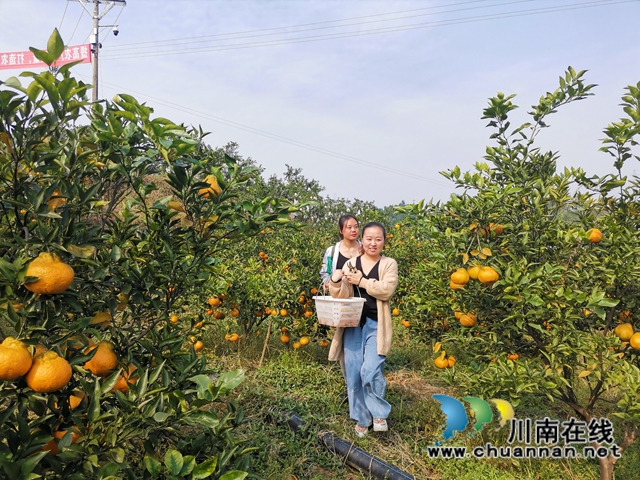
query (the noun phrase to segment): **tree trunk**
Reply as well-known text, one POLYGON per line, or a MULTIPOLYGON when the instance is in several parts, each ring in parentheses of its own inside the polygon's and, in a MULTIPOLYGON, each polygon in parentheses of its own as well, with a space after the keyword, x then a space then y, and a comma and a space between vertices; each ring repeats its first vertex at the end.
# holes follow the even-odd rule
POLYGON ((598 462, 600 467, 600 480, 612 480, 613 478, 614 466, 617 459, 610 455, 604 458, 599 458, 598 462))

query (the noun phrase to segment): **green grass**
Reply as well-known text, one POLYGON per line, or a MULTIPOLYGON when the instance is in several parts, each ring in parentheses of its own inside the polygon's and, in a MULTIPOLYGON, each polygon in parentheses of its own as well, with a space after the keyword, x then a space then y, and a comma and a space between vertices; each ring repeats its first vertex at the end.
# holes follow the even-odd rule
MULTIPOLYGON (((276 338, 271 340, 263 365, 258 365, 265 335, 244 340, 236 344, 222 341, 223 331, 210 330, 205 343, 216 347, 208 352, 213 367, 220 371, 241 367, 246 369, 246 381, 234 391, 238 404, 244 408, 247 421, 236 430, 238 435, 257 448, 253 455, 252 472, 268 480, 295 479, 362 479, 370 477, 344 465, 340 458, 330 453, 320 444, 317 433, 328 431, 419 479, 538 479, 551 480, 572 479, 589 480, 598 478, 598 464, 593 461, 580 460, 432 459, 424 452, 424 447, 433 445, 441 436, 444 417, 431 395, 441 393, 457 396, 465 394, 446 386, 432 365, 433 354, 429 347, 398 337, 386 362, 385 374, 388 381, 387 398, 393 407, 389 420, 390 432, 371 434, 360 440, 353 431, 354 422, 349 419, 348 406, 341 396, 344 391, 344 381, 337 363, 326 361, 327 351, 314 342, 297 351, 285 346, 276 338), (297 414, 307 424, 303 431, 294 433, 284 421, 291 414, 297 414)), ((518 417, 540 418, 546 416, 561 418, 569 414, 559 404, 550 405, 546 398, 528 397, 517 408, 518 417)), ((485 440, 500 445, 506 445, 506 429, 495 433, 496 422, 483 430, 482 437, 468 438, 466 434, 456 436, 456 443, 472 447, 485 440)), ((630 449, 623 457, 616 470, 616 479, 632 479, 640 461, 638 449, 630 449)))

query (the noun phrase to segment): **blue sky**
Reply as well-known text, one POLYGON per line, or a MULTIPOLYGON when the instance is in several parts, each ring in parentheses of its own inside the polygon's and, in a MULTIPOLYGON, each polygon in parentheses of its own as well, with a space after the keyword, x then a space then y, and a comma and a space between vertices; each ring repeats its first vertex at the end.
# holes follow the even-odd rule
MULTIPOLYGON (((108 28, 101 32, 100 97, 111 98, 118 92, 131 94, 155 108, 156 113, 179 123, 202 125, 213 147, 236 141, 243 156, 252 158, 265 168, 266 175, 282 175, 286 164, 303 169, 304 174, 321 182, 328 196, 370 200, 381 206, 424 199, 445 200, 455 189, 439 172, 458 165, 465 171, 482 159, 491 132, 480 117, 489 97, 500 91, 517 94, 512 124, 526 122, 528 109, 541 95, 556 88, 559 77, 568 66, 588 70, 586 81, 598 84, 593 97, 566 107, 550 118, 551 127, 540 134, 540 147, 560 152, 560 166, 579 166, 596 175, 611 171, 610 159, 598 150, 603 127, 622 116, 619 105, 624 86, 640 82, 640 44, 637 40, 637 21, 640 16, 640 1, 568 0, 486 0, 376 1, 372 0, 230 1, 187 0, 173 1, 129 0, 125 8, 115 7, 101 20, 102 25, 118 23, 120 32, 116 38, 108 28), (230 48, 235 44, 281 40, 279 45, 230 48), (343 37, 310 41, 304 37, 342 33, 343 37), (380 27, 396 31, 369 34, 380 27), (499 14, 508 18, 479 18, 499 14), (185 53, 195 47, 205 51, 185 53), (545 8, 559 11, 540 13, 545 8)), ((0 52, 27 50, 30 45, 43 49, 53 28, 58 27, 67 44, 87 43, 92 23, 79 2, 60 0, 0 0, 0 52)), ((90 82, 91 65, 75 66, 75 72, 90 82)), ((0 81, 19 72, 0 70, 0 81)))

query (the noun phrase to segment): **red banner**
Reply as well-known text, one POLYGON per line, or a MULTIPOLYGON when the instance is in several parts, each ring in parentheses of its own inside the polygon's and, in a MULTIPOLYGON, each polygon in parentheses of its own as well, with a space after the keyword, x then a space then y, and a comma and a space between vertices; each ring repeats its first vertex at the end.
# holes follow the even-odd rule
MULTIPOLYGON (((21 52, 16 52, 0 53, 0 70, 12 69, 48 68, 47 64, 37 59, 31 51, 23 51, 21 52)), ((81 63, 91 63, 91 44, 81 44, 83 45, 67 46, 54 65, 60 66, 77 61, 81 63)))

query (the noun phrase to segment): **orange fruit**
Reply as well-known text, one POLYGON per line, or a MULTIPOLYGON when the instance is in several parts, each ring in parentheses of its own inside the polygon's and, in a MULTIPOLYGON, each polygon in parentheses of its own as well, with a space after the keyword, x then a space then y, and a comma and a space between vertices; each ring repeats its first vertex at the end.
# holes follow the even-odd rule
POLYGON ((174 314, 170 316, 170 319, 169 319, 172 324, 175 324, 179 322, 179 316, 175 314, 174 314))
POLYGON ((237 308, 233 308, 230 313, 232 317, 237 317, 239 314, 239 310, 237 308))
POLYGON ((398 316, 399 314, 399 310, 397 307, 392 310, 392 315, 394 316, 398 316))
POLYGON ((624 310, 626 311, 622 311, 619 315, 618 318, 623 321, 632 321, 632 315, 630 311, 628 310, 624 310))
POLYGON ((193 328, 201 328, 203 325, 203 321, 200 321, 195 324, 194 324, 193 328))
POLYGON ((312 295, 316 295, 318 292, 317 288, 312 288, 310 291, 310 292, 312 295))
POLYGON ((282 333, 286 333, 288 329, 286 328, 288 327, 282 326, 280 330, 281 330, 282 333))
MULTIPOLYGON (((72 410, 78 407, 82 401, 85 395, 84 392, 80 391, 81 392, 76 392, 76 394, 72 394, 68 397, 69 407, 72 410)), ((57 402, 54 402, 54 406, 56 409, 59 408, 57 402)))
POLYGON ((286 334, 283 334, 280 338, 283 343, 288 343, 290 341, 290 337, 286 334))
POLYGON ((440 355, 439 357, 434 360, 434 363, 437 368, 442 369, 448 368, 449 364, 448 360, 445 357, 446 354, 444 350, 443 350, 440 355))
POLYGON ((57 391, 63 388, 70 380, 72 376, 72 370, 70 364, 63 358, 53 351, 47 351, 34 358, 31 368, 24 377, 28 386, 37 393, 49 393, 57 391))
POLYGON ((219 298, 215 297, 210 297, 207 301, 207 302, 210 306, 215 307, 219 306, 221 304, 221 300, 219 298))
POLYGON ((204 346, 204 344, 201 340, 197 340, 193 345, 193 347, 196 352, 202 350, 204 346))
POLYGON ((300 303, 304 303, 305 302, 305 298, 304 296, 300 296, 298 299, 299 304, 300 303))
POLYGON ((631 347, 635 350, 640 350, 640 332, 637 332, 633 334, 629 340, 629 343, 631 347))
MULTIPOLYGON (((64 437, 68 430, 59 430, 54 432, 53 437, 55 437, 45 444, 42 448, 43 451, 47 451, 51 455, 58 455, 60 452, 58 445, 58 441, 64 437)), ((80 434, 73 430, 71 430, 71 444, 76 443, 79 438, 81 438, 80 434)), ((77 430, 77 427, 71 427, 73 428, 77 430)))
POLYGON ((280 315, 284 317, 285 316, 286 316, 288 312, 287 311, 286 309, 281 309, 280 311, 280 315))
POLYGON ((273 309, 272 311, 271 309, 271 314, 272 316, 276 316, 278 315, 278 311, 277 309, 273 309))
POLYGON ((480 271, 480 267, 476 265, 472 266, 467 269, 467 272, 470 278, 476 280, 478 279, 478 275, 480 271))
POLYGON ((460 324, 465 327, 473 327, 476 323, 476 317, 474 314, 468 313, 470 314, 464 314, 459 317, 460 324))
POLYGON ((455 282, 450 282, 450 288, 454 289, 455 290, 464 289, 465 285, 461 284, 453 283, 455 282))
POLYGON ((111 322, 112 318, 111 313, 109 312, 100 312, 95 315, 94 316, 90 322, 89 325, 98 325, 103 328, 107 327, 111 322))
POLYGON ((85 363, 84 368, 90 371, 95 375, 102 377, 108 376, 112 371, 116 369, 118 364, 118 360, 111 344, 105 341, 101 341, 97 345, 87 349, 86 354, 87 354, 98 348, 92 359, 85 363))
POLYGON ((457 361, 454 356, 449 356, 447 360, 448 364, 448 367, 453 367, 457 361))
POLYGON ((309 310, 305 310, 304 315, 305 318, 307 318, 313 315, 313 311, 309 310))
POLYGON ((329 344, 328 340, 324 339, 320 342, 320 346, 323 348, 325 348, 329 346, 329 344))
POLYGON ((481 283, 486 284, 492 284, 500 278, 498 273, 491 267, 486 266, 481 268, 478 275, 478 279, 481 283))
POLYGON ((233 342, 235 342, 239 340, 239 335, 236 333, 232 333, 229 337, 228 341, 233 342))
POLYGON ((116 383, 112 389, 118 390, 123 393, 127 393, 129 390, 129 385, 136 383, 139 377, 137 376, 133 376, 133 374, 137 369, 136 365, 130 364, 128 367, 128 371, 126 374, 124 371, 120 374, 116 383))
POLYGON ((203 188, 199 189, 199 193, 202 197, 210 199, 211 195, 216 196, 221 193, 221 189, 218 183, 218 178, 214 175, 210 174, 205 177, 204 182, 209 184, 211 186, 208 188, 203 188))
POLYGON ((167 206, 176 211, 184 213, 185 211, 184 207, 182 205, 179 201, 173 200, 171 200, 167 202, 167 206))
POLYGON ((460 317, 464 314, 461 312, 458 311, 454 312, 454 314, 455 318, 460 319, 460 317))
POLYGON ((59 294, 66 290, 71 284, 74 278, 74 269, 62 261, 58 255, 42 252, 38 257, 29 263, 26 273, 26 277, 38 277, 38 280, 23 284, 28 290, 37 294, 59 294))
POLYGON ((267 307, 264 311, 265 315, 270 315, 271 313, 271 309, 267 307))
POLYGON ((513 353, 515 354, 508 354, 507 357, 510 360, 514 361, 514 362, 520 358, 520 355, 517 353, 513 353))
POLYGON ((451 282, 460 285, 466 285, 469 281, 470 278, 468 273, 466 269, 462 268, 459 268, 450 276, 451 282))
POLYGON ((48 350, 46 347, 41 344, 39 344, 35 346, 35 347, 33 355, 34 357, 48 350))
POLYGON ((600 243, 603 237, 602 233, 599 229, 595 228, 590 228, 586 233, 588 240, 592 243, 600 243))
POLYGON ((629 323, 623 323, 615 327, 614 332, 618 337, 622 341, 629 341, 634 334, 633 326, 629 323))
POLYGON ((402 319, 401 324, 407 328, 411 327, 410 326, 410 322, 408 320, 404 319, 402 319))
POLYGON ((219 320, 225 318, 225 314, 223 311, 219 310, 216 310, 214 314, 214 318, 219 320))
POLYGON ((302 346, 309 344, 310 340, 307 336, 302 336, 299 341, 302 346))
POLYGON ((25 344, 18 340, 12 337, 7 337, 0 345, 0 381, 13 381, 26 374, 32 366, 33 360, 31 354, 25 344))
POLYGON ((295 349, 299 349, 301 347, 301 343, 298 341, 293 343, 293 348, 295 349))
POLYGON ((490 232, 490 236, 495 237, 500 236, 503 231, 503 226, 499 224, 495 223, 489 223, 488 231, 487 229, 482 229, 481 232, 484 237, 488 236, 488 232, 490 232))

